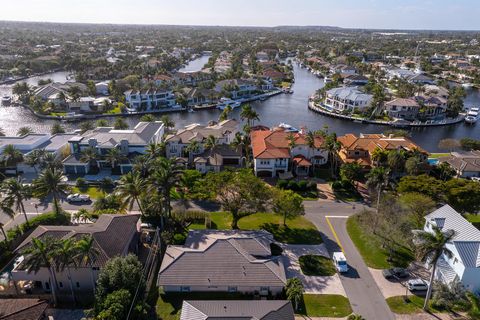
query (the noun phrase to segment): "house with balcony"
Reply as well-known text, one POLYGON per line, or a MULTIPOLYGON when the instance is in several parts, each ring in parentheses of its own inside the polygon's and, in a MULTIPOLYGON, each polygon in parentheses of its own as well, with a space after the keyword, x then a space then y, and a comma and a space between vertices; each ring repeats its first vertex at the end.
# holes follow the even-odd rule
POLYGON ((443 254, 438 261, 436 270, 435 279, 446 284, 451 284, 459 280, 466 290, 470 291, 477 294, 480 293, 480 231, 463 217, 463 216, 447 204, 431 213, 425 216, 425 220, 424 231, 434 233, 434 228, 438 228, 442 231, 453 230, 455 234, 452 240, 444 246, 453 254, 450 256, 443 254))
POLYGON ((420 95, 415 96, 415 99, 421 107, 419 114, 419 117, 426 120, 443 120, 446 116, 448 100, 441 96, 437 95, 433 96, 433 95, 420 94, 420 95))
POLYGON ((70 156, 63 160, 64 171, 66 174, 83 175, 88 174, 92 169, 99 170, 106 168, 116 169, 118 174, 124 174, 132 170, 132 160, 137 156, 141 154, 145 154, 147 146, 151 143, 160 143, 164 133, 164 124, 160 121, 154 122, 139 122, 133 129, 121 130, 117 130, 112 127, 99 127, 88 131, 81 135, 73 137, 68 141, 70 148, 70 156), (124 159, 117 164, 115 168, 111 168, 111 164, 105 159, 110 150, 115 148, 119 149, 124 159), (89 148, 93 148, 99 157, 93 162, 95 163, 82 160, 82 152, 89 148))
POLYGON ((274 242, 273 235, 267 231, 211 230, 190 230, 184 246, 168 245, 159 271, 157 285, 163 288, 164 292, 228 292, 232 293, 237 292, 264 296, 271 295, 275 296, 281 294, 287 281, 285 268, 282 257, 272 255, 271 246, 274 242))
POLYGON ((338 155, 342 163, 359 163, 364 169, 368 170, 375 166, 372 156, 376 149, 388 151, 393 150, 402 150, 410 152, 416 151, 421 156, 421 160, 425 161, 428 157, 428 153, 407 137, 396 137, 392 135, 376 134, 361 134, 357 136, 354 134, 347 134, 336 138, 341 145, 338 155))
POLYGON ((119 256, 125 256, 130 253, 136 253, 138 249, 140 226, 140 215, 131 214, 125 215, 102 214, 95 223, 91 224, 60 226, 38 226, 15 250, 17 257, 15 261, 15 266, 11 272, 12 280, 16 282, 21 281, 32 281, 37 288, 41 288, 46 292, 50 292, 53 286, 58 289, 57 292, 70 294, 70 281, 66 270, 55 272, 56 276, 56 283, 50 276, 49 270, 43 266, 36 272, 28 272, 25 262, 28 257, 23 254, 23 250, 31 245, 32 239, 44 239, 47 237, 52 237, 58 239, 68 239, 79 240, 85 236, 91 236, 94 241, 94 247, 98 250, 99 254, 97 258, 91 265, 82 263, 75 265, 71 264, 70 271, 74 291, 92 294, 91 293, 94 288, 94 284, 101 270, 110 259, 119 256))
POLYGON ((226 167, 235 168, 243 167, 244 159, 241 147, 234 147, 226 144, 222 144, 216 146, 210 150, 206 150, 202 153, 195 156, 193 162, 195 169, 202 173, 213 172, 219 172, 226 167))
POLYGON ((216 143, 218 145, 229 145, 234 140, 235 136, 239 131, 237 121, 233 119, 229 119, 218 123, 213 123, 209 125, 202 125, 197 123, 188 125, 183 129, 181 129, 176 132, 168 134, 165 138, 166 150, 166 154, 167 158, 178 158, 190 156, 190 160, 204 153, 206 150, 204 145, 208 137, 211 136, 215 137, 216 143), (186 148, 194 141, 198 142, 199 146, 198 150, 190 155, 186 148))
POLYGON ((339 112, 353 112, 356 110, 363 110, 370 107, 373 97, 373 95, 364 93, 357 88, 359 87, 339 87, 328 90, 325 95, 324 106, 328 109, 332 111, 339 112))
POLYGON ((389 116, 393 118, 406 120, 411 121, 416 120, 420 110, 420 106, 415 99, 409 98, 396 98, 392 100, 385 103, 384 106, 385 113, 389 116))
POLYGON ((176 105, 176 99, 174 94, 172 90, 149 89, 147 90, 129 90, 124 93, 126 101, 128 105, 129 110, 134 111, 140 111, 157 110, 163 108, 170 108, 176 105))
POLYGON ((326 164, 328 160, 328 153, 323 149, 324 139, 317 134, 314 138, 314 147, 309 146, 306 133, 303 130, 298 133, 290 133, 281 128, 275 128, 272 130, 252 130, 251 135, 251 142, 253 153, 255 175, 273 177, 286 174, 294 174, 300 176, 304 176, 310 174, 314 166, 320 166, 326 164))
POLYGON ((256 93, 258 89, 257 85, 256 85, 255 81, 251 80, 241 79, 230 79, 228 80, 222 80, 216 83, 214 90, 219 93, 228 92, 232 99, 238 99, 244 97, 249 97, 256 93))

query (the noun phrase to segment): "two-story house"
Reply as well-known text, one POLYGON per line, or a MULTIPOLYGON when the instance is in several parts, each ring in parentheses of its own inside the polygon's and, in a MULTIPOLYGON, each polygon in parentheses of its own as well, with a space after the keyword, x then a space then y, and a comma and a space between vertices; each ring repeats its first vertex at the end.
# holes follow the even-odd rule
POLYGON ((474 150, 475 151, 463 152, 452 152, 450 155, 438 158, 438 163, 447 163, 457 172, 457 177, 466 178, 476 177, 480 177, 480 151, 474 150))
POLYGON ((430 232, 434 233, 434 227, 438 228, 442 231, 453 230, 455 234, 452 240, 448 242, 445 246, 452 254, 452 256, 442 255, 437 264, 435 279, 443 282, 447 284, 451 284, 456 280, 460 281, 467 290, 478 294, 480 291, 480 231, 463 217, 463 216, 448 205, 444 206, 425 216, 425 220, 424 231, 430 232))
POLYGON ((130 110, 135 111, 145 111, 154 109, 167 108, 172 107, 176 105, 176 99, 174 94, 172 90, 154 90, 150 89, 148 90, 129 90, 125 92, 125 98, 130 110))
POLYGON ((356 87, 337 87, 339 88, 334 88, 327 91, 325 96, 324 105, 327 108, 333 111, 341 112, 345 112, 349 111, 352 112, 356 110, 364 110, 370 106, 374 95, 366 94, 361 91, 356 87))
POLYGON ((98 156, 94 164, 98 169, 110 167, 111 166, 106 159, 106 156, 111 149, 119 149, 126 159, 118 164, 120 174, 128 173, 132 167, 131 159, 140 154, 145 154, 147 146, 152 143, 160 143, 164 133, 164 124, 160 121, 154 122, 139 122, 134 129, 121 130, 117 130, 112 127, 100 127, 90 130, 79 136, 72 137, 68 142, 70 145, 70 153, 72 154, 63 161, 64 171, 67 174, 74 174, 81 175, 89 173, 93 162, 85 161, 82 158, 82 151, 88 148, 93 148, 96 152, 98 156))
POLYGON ((384 105, 385 113, 393 118, 400 119, 409 120, 411 121, 416 120, 420 109, 420 106, 415 99, 407 98, 397 98, 392 100, 385 103, 384 105))
POLYGON ((313 166, 326 164, 328 157, 328 153, 323 149, 324 139, 317 134, 314 138, 314 145, 312 148, 307 141, 307 135, 302 131, 298 133, 291 133, 280 128, 276 128, 272 130, 253 130, 251 133, 251 139, 254 161, 254 171, 257 176, 270 176, 272 177, 292 171, 297 175, 309 175, 313 166))
POLYGON ((221 93, 226 91, 230 94, 232 99, 238 99, 244 97, 248 97, 255 93, 258 89, 257 85, 256 85, 255 81, 251 80, 243 79, 232 79, 230 80, 224 80, 217 82, 214 89, 216 92, 221 93))

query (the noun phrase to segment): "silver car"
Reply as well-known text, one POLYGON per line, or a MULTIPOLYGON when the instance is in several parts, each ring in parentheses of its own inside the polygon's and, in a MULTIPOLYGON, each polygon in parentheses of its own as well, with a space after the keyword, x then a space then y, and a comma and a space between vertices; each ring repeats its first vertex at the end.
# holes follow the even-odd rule
POLYGON ((428 289, 429 282, 419 278, 415 279, 412 279, 407 281, 407 288, 411 291, 424 291, 428 289))

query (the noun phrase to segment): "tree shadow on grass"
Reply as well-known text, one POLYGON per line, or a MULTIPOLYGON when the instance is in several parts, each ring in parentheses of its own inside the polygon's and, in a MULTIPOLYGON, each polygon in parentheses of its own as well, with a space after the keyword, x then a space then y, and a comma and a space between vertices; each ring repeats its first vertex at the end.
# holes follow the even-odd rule
POLYGON ((319 231, 315 229, 308 229, 292 228, 278 224, 270 223, 265 223, 259 227, 273 234, 275 239, 280 242, 290 244, 320 244, 323 242, 319 231))

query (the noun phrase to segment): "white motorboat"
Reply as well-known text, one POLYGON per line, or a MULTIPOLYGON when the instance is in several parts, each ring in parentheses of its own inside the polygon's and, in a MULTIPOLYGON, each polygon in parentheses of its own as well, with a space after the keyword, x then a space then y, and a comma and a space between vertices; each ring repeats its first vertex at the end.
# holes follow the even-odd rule
POLYGON ((241 106, 241 102, 239 101, 237 101, 227 98, 224 97, 220 99, 220 101, 217 106, 218 109, 223 110, 228 106, 229 106, 233 109, 234 109, 241 106))
POLYGON ((287 132, 299 132, 299 129, 296 128, 286 123, 281 123, 277 126, 280 128, 282 128, 287 132))
POLYGON ((466 89, 469 89, 473 87, 473 84, 471 83, 463 83, 462 86, 463 87, 466 89))
POLYGON ((465 122, 469 124, 473 124, 477 122, 478 118, 479 118, 480 108, 470 108, 464 120, 465 120, 465 122))

